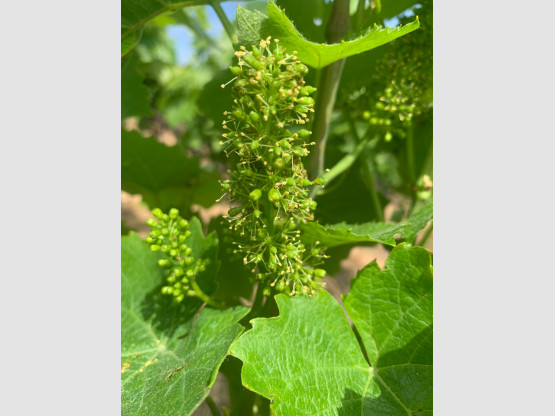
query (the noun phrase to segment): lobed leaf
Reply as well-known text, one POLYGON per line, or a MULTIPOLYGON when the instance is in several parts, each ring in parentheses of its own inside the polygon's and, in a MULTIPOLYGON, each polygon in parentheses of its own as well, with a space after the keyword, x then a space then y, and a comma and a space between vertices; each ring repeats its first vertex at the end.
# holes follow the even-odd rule
POLYGON ((297 51, 298 58, 304 63, 315 68, 321 68, 341 59, 370 50, 387 43, 420 27, 418 19, 404 26, 395 28, 383 28, 375 27, 369 29, 356 39, 335 44, 316 43, 308 41, 300 34, 284 12, 272 2, 267 4, 268 12, 268 17, 257 11, 251 11, 238 7, 237 12, 237 19, 239 44, 247 46, 258 44, 260 39, 270 36, 278 39, 289 52, 297 51))
POLYGON ((387 262, 387 269, 381 271, 374 262, 361 271, 353 283, 352 292, 345 300, 349 314, 357 327, 364 347, 359 344, 340 305, 325 291, 311 298, 299 296, 291 298, 284 295, 275 296, 281 314, 274 318, 252 320, 253 327, 232 344, 231 353, 243 361, 242 380, 246 387, 272 400, 272 410, 277 416, 326 415, 392 415, 432 414, 432 363, 431 336, 432 314, 432 277, 430 253, 425 248, 400 245, 393 250, 387 262), (373 367, 369 365, 362 352, 366 349, 373 367))
MULTIPOLYGON (((249 310, 245 307, 236 307, 221 311, 205 307, 199 313, 200 301, 188 298, 180 304, 175 303, 172 298, 161 294, 162 272, 157 263, 158 256, 150 251, 147 245, 136 235, 122 237, 122 283, 121 363, 122 415, 190 415, 206 397, 215 380, 218 370, 228 351, 230 345, 244 329, 237 323, 249 310)), ((195 240, 195 244, 202 250, 206 241, 195 240)))
POLYGON ((351 286, 351 291, 344 299, 344 304, 347 311, 357 329, 374 370, 375 378, 403 408, 409 414, 416 412, 432 414, 433 341, 432 320, 433 298, 432 268, 430 252, 423 247, 408 247, 403 244, 393 250, 386 262, 387 269, 382 271, 375 261, 358 273, 351 286))

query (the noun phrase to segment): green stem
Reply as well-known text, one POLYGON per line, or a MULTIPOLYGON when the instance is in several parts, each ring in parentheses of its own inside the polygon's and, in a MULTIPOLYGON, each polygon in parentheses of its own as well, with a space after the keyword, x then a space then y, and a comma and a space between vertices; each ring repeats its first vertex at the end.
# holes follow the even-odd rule
POLYGON ((368 157, 362 164, 362 172, 369 191, 371 195, 373 205, 378 221, 384 221, 383 210, 380 202, 378 194, 375 187, 371 163, 368 157))
POLYGON ((221 6, 219 1, 213 0, 210 3, 216 13, 222 24, 231 41, 234 46, 238 44, 238 38, 236 34, 233 26, 227 17, 221 6))
POLYGON ((417 245, 419 246, 423 246, 433 231, 433 223, 427 230, 425 234, 423 236, 420 241, 417 245))
POLYGON ((217 406, 214 401, 211 397, 212 396, 208 395, 205 400, 213 416, 221 416, 221 414, 217 406))
POLYGON ((363 25, 363 21, 365 9, 365 4, 366 0, 358 0, 357 10, 356 15, 356 25, 355 29, 356 31, 360 31, 362 29, 363 25))
POLYGON ((259 312, 261 309, 263 301, 266 298, 263 294, 263 287, 261 282, 259 282, 257 286, 257 289, 255 297, 250 311, 245 320, 247 322, 256 317, 260 316, 259 312))
MULTIPOLYGON (((312 137, 316 143, 316 147, 312 152, 310 157, 309 166, 310 176, 314 178, 318 177, 324 169, 325 152, 330 120, 335 103, 338 86, 340 81, 345 59, 343 59, 332 63, 322 69, 321 76, 318 86, 319 91, 315 108, 315 114, 312 125, 312 137)), ((340 41, 347 33, 349 26, 349 0, 334 0, 330 17, 326 30, 326 39, 327 43, 335 43, 340 41)))
POLYGON ((212 299, 202 291, 202 290, 198 285, 194 279, 190 280, 190 285, 192 289, 195 293, 195 296, 199 298, 209 305, 215 308, 220 309, 224 309, 225 307, 224 305, 212 299))
POLYGON ((406 150, 407 154, 407 163, 409 172, 409 176, 411 180, 411 186, 415 187, 414 186, 416 182, 416 175, 414 157, 414 135, 412 123, 408 124, 407 133, 406 150))

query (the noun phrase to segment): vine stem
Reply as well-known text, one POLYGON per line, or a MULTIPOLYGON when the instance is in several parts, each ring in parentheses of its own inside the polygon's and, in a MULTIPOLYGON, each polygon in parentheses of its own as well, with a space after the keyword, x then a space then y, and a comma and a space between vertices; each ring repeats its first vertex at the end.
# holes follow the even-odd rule
MULTIPOLYGON (((341 59, 328 65, 321 70, 321 76, 318 85, 318 98, 315 107, 315 114, 312 125, 313 138, 316 143, 316 146, 310 157, 309 166, 310 176, 314 178, 318 177, 324 169, 326 144, 328 135, 329 125, 336 98, 337 91, 341 77, 345 59, 341 59)), ((335 43, 340 41, 347 33, 349 26, 349 0, 334 0, 329 21, 326 27, 326 39, 327 43, 335 43)))
POLYGON ((227 17, 221 6, 219 1, 215 0, 210 0, 210 4, 216 13, 221 22, 233 45, 236 45, 238 42, 238 38, 236 34, 233 26, 227 17))
POLYGON ((424 244, 432 233, 433 229, 433 224, 428 227, 428 228, 418 244, 416 245, 421 246, 425 245, 424 244))
POLYGON ((221 414, 216 404, 209 394, 205 400, 213 416, 221 416, 221 414))
POLYGON ((202 291, 202 290, 198 285, 194 279, 190 279, 190 285, 192 289, 195 293, 195 296, 199 298, 209 305, 215 308, 220 309, 224 309, 225 307, 224 305, 212 299, 202 291))

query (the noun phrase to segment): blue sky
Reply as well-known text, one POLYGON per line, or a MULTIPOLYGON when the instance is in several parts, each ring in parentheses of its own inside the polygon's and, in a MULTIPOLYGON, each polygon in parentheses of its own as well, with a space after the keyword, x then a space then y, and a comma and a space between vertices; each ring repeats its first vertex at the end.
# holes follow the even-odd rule
MULTIPOLYGON (((192 44, 193 36, 192 32, 184 25, 168 25, 167 30, 168 36, 174 40, 176 45, 177 60, 178 64, 182 65, 186 64, 193 54, 192 44)), ((214 38, 218 38, 223 30, 223 27, 213 8, 209 6, 205 6, 207 11, 207 15, 210 23, 210 28, 207 33, 214 38)), ((234 21, 237 5, 243 3, 234 1, 230 1, 221 3, 222 8, 230 21, 234 21)))

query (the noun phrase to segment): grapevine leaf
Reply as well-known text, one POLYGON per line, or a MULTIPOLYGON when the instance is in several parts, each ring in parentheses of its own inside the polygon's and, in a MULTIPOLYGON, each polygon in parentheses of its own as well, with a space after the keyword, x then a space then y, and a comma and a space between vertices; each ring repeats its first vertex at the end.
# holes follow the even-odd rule
POLYGON ((395 28, 383 28, 375 27, 369 29, 359 37, 349 41, 336 44, 314 43, 307 40, 299 33, 293 24, 282 10, 272 2, 267 4, 268 12, 268 17, 257 11, 252 12, 239 7, 237 11, 237 19, 239 44, 246 45, 258 44, 259 40, 268 36, 279 39, 282 45, 289 51, 297 51, 298 58, 304 63, 315 68, 321 68, 335 61, 370 50, 387 43, 420 27, 418 19, 404 26, 395 28))
POLYGON ((372 363, 375 367, 370 367, 340 305, 325 291, 311 298, 298 296, 292 298, 277 294, 276 299, 281 314, 274 318, 252 320, 253 327, 232 344, 231 353, 243 361, 242 380, 246 387, 272 400, 272 409, 277 416, 328 415, 408 415, 419 412, 431 414, 431 269, 429 252, 422 248, 403 245, 393 250, 386 270, 382 271, 373 262, 358 275, 352 297, 348 299, 350 311, 365 345, 375 345, 372 363), (370 330, 357 325, 364 320, 372 323, 370 330))
POLYGON ((162 295, 160 291, 163 277, 157 262, 157 256, 135 234, 122 238, 122 284, 121 363, 122 415, 136 415, 169 414, 190 415, 206 397, 215 380, 218 369, 226 355, 230 345, 243 330, 237 322, 249 311, 244 307, 236 307, 221 311, 206 307, 198 312, 202 302, 188 298, 178 305, 171 297, 162 295))
POLYGON ((210 206, 219 195, 220 191, 217 185, 217 178, 214 174, 206 173, 199 168, 199 159, 195 157, 188 157, 180 147, 175 146, 169 147, 157 141, 153 137, 143 138, 138 132, 121 130, 121 183, 122 189, 131 193, 140 193, 145 201, 151 208, 158 207, 165 211, 173 207, 180 208, 186 215, 192 203, 199 203, 204 206, 210 206))
POLYGON ((332 247, 345 244, 370 242, 371 243, 380 243, 392 246, 396 246, 396 239, 402 239, 406 242, 413 243, 418 232, 423 229, 432 218, 433 214, 433 205, 430 203, 419 210, 407 220, 399 223, 391 224, 382 222, 368 223, 353 225, 342 223, 331 225, 323 225, 313 222, 301 225, 302 233, 302 238, 307 242, 319 241, 323 246, 332 247))
POLYGON ((387 269, 382 271, 374 261, 358 273, 351 286, 351 291, 344 299, 344 305, 359 333, 370 361, 373 365, 375 376, 381 385, 393 394, 406 411, 432 412, 432 375, 433 371, 432 350, 432 312, 433 302, 431 257, 429 251, 421 247, 408 247, 403 244, 393 250, 386 262, 387 269))
POLYGON ((253 328, 232 344, 231 353, 243 361, 242 380, 246 387, 272 400, 272 408, 276 415, 283 416, 316 415, 335 415, 335 409, 341 406, 347 388, 364 397, 378 397, 379 393, 372 375, 372 371, 365 359, 341 307, 328 292, 323 291, 318 295, 312 298, 296 296, 292 298, 278 294, 275 298, 280 311, 280 316, 268 319, 256 319, 251 321, 253 328))
POLYGON ((144 25, 157 16, 163 13, 176 10, 181 8, 199 3, 198 1, 192 0, 143 0, 139 1, 135 0, 121 0, 121 57, 126 54, 137 44, 140 39, 144 25))

